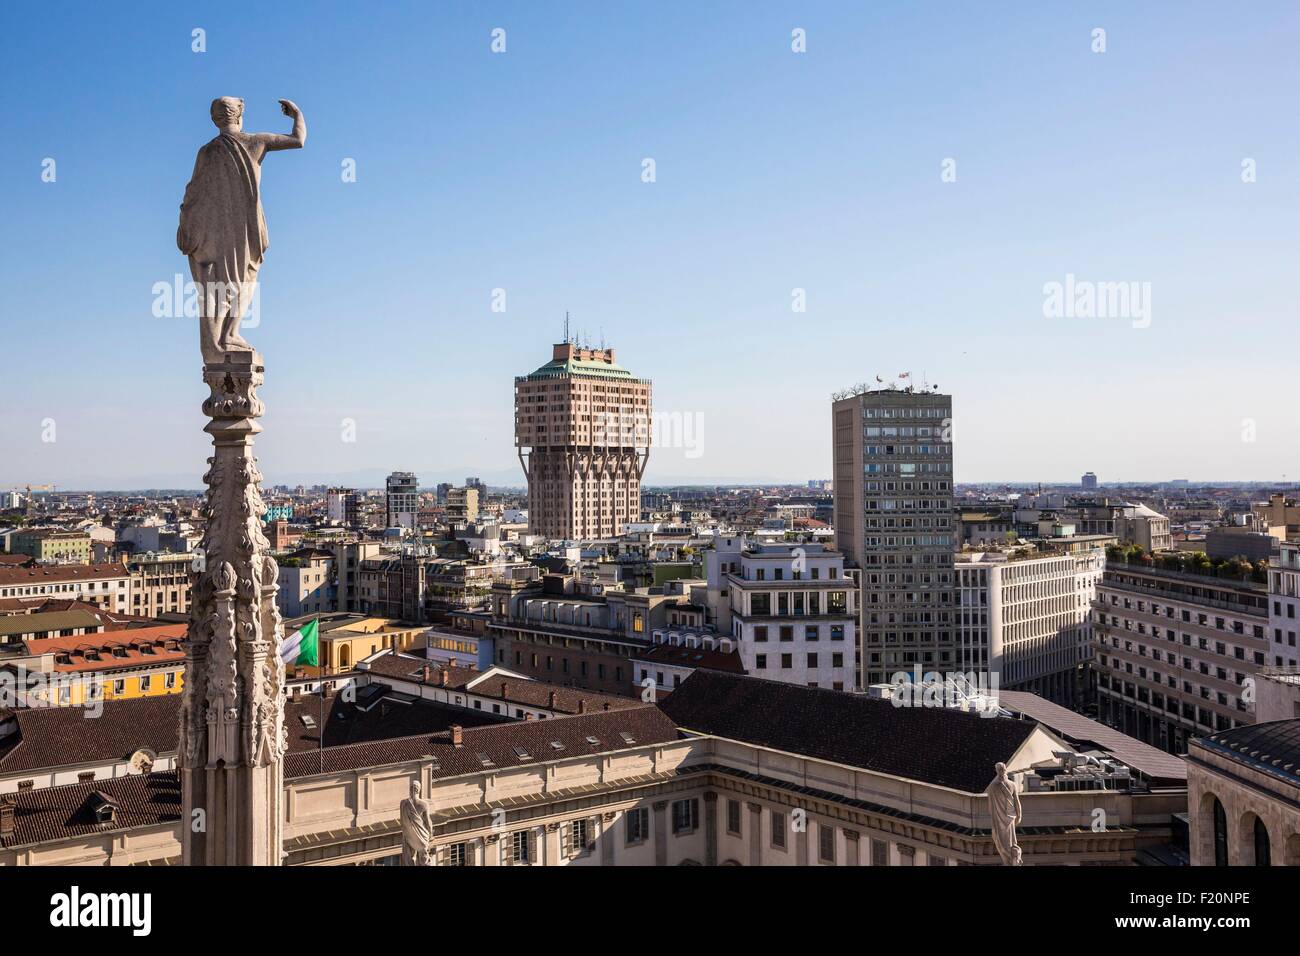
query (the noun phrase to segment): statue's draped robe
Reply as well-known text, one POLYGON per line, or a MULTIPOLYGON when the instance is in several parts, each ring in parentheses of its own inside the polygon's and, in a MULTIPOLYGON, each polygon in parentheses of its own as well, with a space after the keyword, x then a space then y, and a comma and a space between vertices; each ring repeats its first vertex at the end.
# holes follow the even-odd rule
POLYGON ((428 850, 432 835, 427 814, 427 804, 419 803, 411 799, 405 799, 400 806, 400 819, 403 836, 403 865, 427 865, 429 861, 428 850))
MULTIPOLYGON (((221 288, 240 291, 242 303, 247 303, 252 290, 245 291, 245 285, 254 281, 268 245, 267 229, 260 200, 260 169, 237 134, 222 133, 201 148, 182 203, 177 238, 178 249, 189 257, 195 283, 222 283, 221 288)), ((207 295, 201 294, 200 301, 209 301, 207 295)), ((204 318, 216 317, 205 310, 204 318)))
POLYGON ((1009 780, 996 779, 988 790, 992 823, 992 839, 1005 864, 1011 862, 1020 853, 1015 831, 1022 815, 1018 792, 1014 783, 1009 780))

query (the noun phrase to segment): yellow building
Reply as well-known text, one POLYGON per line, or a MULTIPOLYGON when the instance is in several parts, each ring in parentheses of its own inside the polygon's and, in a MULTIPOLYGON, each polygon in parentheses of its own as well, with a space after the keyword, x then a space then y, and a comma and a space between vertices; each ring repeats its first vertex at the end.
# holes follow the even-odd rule
MULTIPOLYGON (((352 614, 320 615, 319 634, 321 669, 309 667, 297 669, 304 675, 335 674, 350 671, 356 663, 382 650, 391 649, 406 651, 424 648, 427 625, 410 625, 393 619, 352 614)), ((285 621, 284 629, 286 637, 314 619, 312 615, 285 621)))
POLYGON ((92 700, 125 700, 181 693, 184 684, 185 654, 182 644, 187 632, 185 623, 153 627, 126 629, 65 637, 30 639, 23 642, 27 657, 9 660, 6 664, 23 666, 28 671, 30 696, 47 705, 81 706, 92 700))

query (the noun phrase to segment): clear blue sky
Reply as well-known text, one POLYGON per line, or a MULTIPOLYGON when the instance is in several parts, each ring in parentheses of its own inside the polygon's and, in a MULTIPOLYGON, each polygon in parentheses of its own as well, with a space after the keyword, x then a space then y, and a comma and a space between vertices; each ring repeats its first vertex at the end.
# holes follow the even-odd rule
POLYGON ((520 481, 512 443, 512 377, 545 362, 568 309, 576 327, 615 346, 627 367, 654 380, 656 410, 703 415, 702 455, 656 450, 646 481, 829 477, 831 391, 909 369, 955 394, 957 480, 1068 480, 1091 468, 1103 479, 1296 477, 1297 251, 1300 247, 1300 10, 1295 3, 661 3, 219 3, 196 5, 6 4, 0 14, 7 107, 0 113, 4 389, 0 407, 0 485, 55 482, 62 488, 197 484, 207 452, 195 322, 152 317, 153 284, 188 272, 174 242, 178 205, 198 147, 213 135, 207 104, 219 94, 245 98, 247 130, 289 130, 276 99, 295 99, 310 127, 306 150, 268 155, 262 176, 271 243, 263 270, 262 326, 247 333, 267 361, 265 432, 256 446, 268 481, 371 481, 396 468, 416 470, 424 483, 472 474, 520 481), (1044 319, 1043 284, 1065 278, 1152 283, 1150 328, 1122 319, 1044 319), (807 30, 807 54, 790 52, 792 28, 807 30), (807 289, 808 312, 791 313, 792 288, 807 289), (489 51, 492 28, 507 30, 507 53, 489 51), (192 28, 207 29, 207 53, 191 53, 192 28), (507 313, 489 310, 495 287, 507 289, 507 313), (356 443, 340 441, 341 419, 357 421, 356 443), (941 183, 941 161, 957 160, 957 182, 941 183), (1107 30, 1105 54, 1091 52, 1092 28, 1107 30), (640 181, 644 157, 657 161, 657 183, 640 181), (1245 157, 1257 161, 1258 182, 1240 182, 1245 157), (40 181, 45 157, 57 160, 57 183, 40 181), (343 159, 356 159, 358 182, 341 182, 343 159), (54 419, 57 440, 42 443, 42 420, 54 419), (1243 420, 1253 419, 1257 440, 1242 442, 1243 420))

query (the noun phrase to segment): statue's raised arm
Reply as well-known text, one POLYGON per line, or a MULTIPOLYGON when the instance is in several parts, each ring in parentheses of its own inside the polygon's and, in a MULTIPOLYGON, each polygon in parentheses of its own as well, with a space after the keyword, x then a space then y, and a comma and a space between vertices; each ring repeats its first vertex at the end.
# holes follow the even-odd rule
POLYGON ((260 196, 260 171, 266 152, 303 147, 307 129, 300 109, 290 100, 280 100, 282 112, 295 120, 291 134, 243 132, 244 100, 225 96, 212 102, 210 115, 220 134, 200 149, 181 207, 177 239, 178 248, 188 257, 192 276, 199 293, 201 351, 205 364, 220 364, 228 352, 252 351, 252 346, 239 336, 239 324, 256 291, 256 277, 269 244, 260 196))

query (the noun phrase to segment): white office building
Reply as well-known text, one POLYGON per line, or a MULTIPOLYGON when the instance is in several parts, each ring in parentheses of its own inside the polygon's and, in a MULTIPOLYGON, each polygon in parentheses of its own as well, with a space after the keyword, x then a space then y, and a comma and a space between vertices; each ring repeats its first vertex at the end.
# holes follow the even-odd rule
POLYGON ((853 691, 855 683, 857 636, 855 630, 856 594, 851 581, 844 576, 843 556, 816 543, 751 545, 727 558, 728 571, 722 572, 730 610, 731 629, 747 674, 799 685, 853 691))

